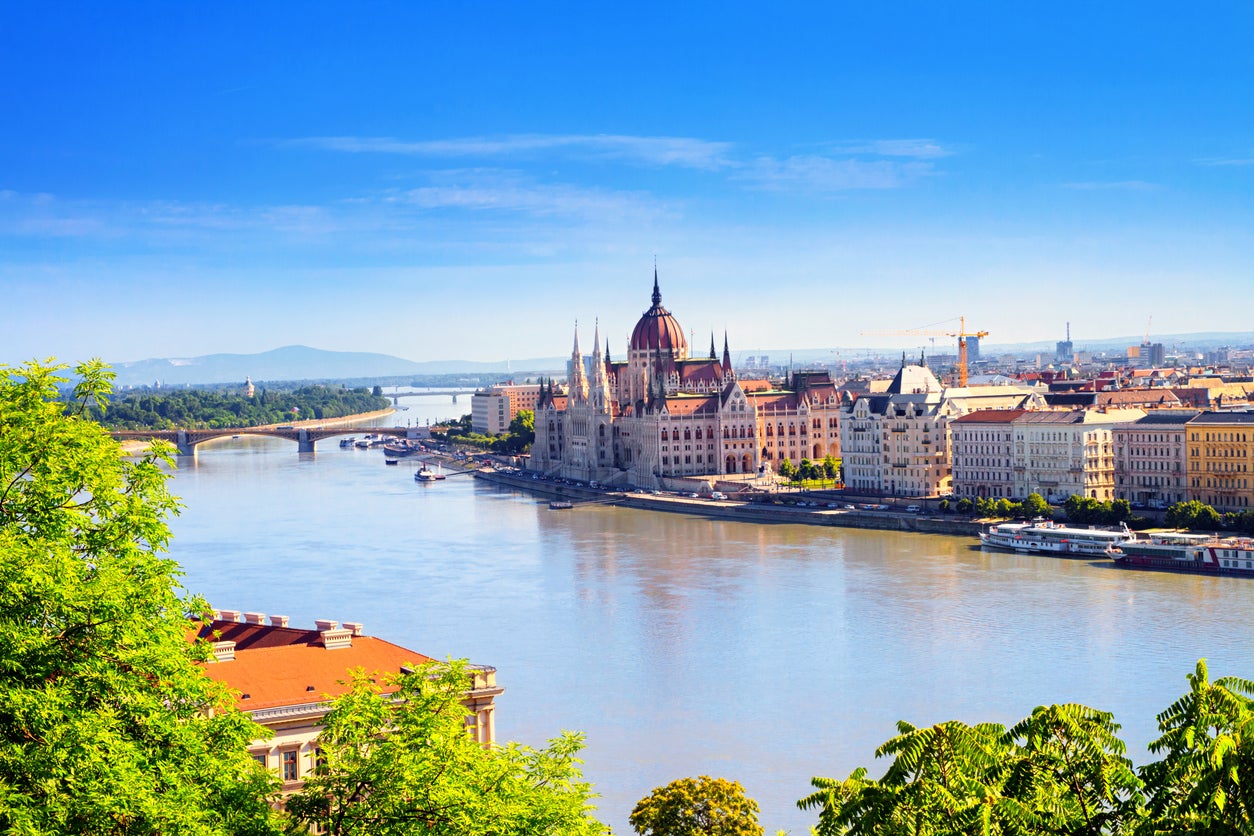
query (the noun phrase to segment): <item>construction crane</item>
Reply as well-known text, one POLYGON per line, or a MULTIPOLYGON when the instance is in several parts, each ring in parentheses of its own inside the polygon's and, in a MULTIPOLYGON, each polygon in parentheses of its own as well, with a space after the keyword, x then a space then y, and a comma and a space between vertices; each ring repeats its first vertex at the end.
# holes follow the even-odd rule
POLYGON ((968 355, 966 339, 970 337, 981 339, 989 335, 988 331, 976 331, 968 332, 965 326, 965 317, 959 317, 960 327, 957 331, 917 329, 890 331, 862 331, 861 335, 886 336, 897 336, 916 335, 934 337, 940 336, 958 338, 959 359, 958 364, 958 387, 966 387, 968 380, 968 355))

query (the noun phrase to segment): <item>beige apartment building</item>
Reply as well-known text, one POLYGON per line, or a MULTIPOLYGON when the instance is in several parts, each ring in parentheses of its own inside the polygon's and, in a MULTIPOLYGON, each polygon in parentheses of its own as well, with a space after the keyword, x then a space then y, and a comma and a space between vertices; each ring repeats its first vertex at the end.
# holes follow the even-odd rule
POLYGON ((1113 432, 1114 425, 1136 421, 1147 413, 1139 409, 1085 410, 1030 412, 1018 417, 1013 423, 1015 452, 1015 496, 1021 498, 1035 492, 1052 502, 1060 502, 1073 495, 1107 501, 1115 498, 1115 460, 1113 432))
POLYGON ((1220 512, 1254 510, 1254 420, 1254 412, 1203 412, 1189 421, 1187 427, 1188 497, 1213 507, 1220 512))
POLYGON ((1150 410, 1145 416, 1132 423, 1116 425, 1112 430, 1116 461, 1115 484, 1115 498, 1144 504, 1150 507, 1164 507, 1185 500, 1188 494, 1186 424, 1200 413, 1196 410, 1166 410, 1150 410))
POLYGON ((540 397, 541 389, 540 384, 499 384, 473 394, 471 401, 472 431, 489 435, 498 435, 507 432, 510 424, 521 410, 530 410, 534 412, 540 397))
MULTIPOLYGON (((196 638, 213 643, 213 660, 204 667, 206 674, 237 692, 236 706, 274 733, 270 738, 253 741, 248 750, 256 760, 279 774, 285 795, 298 790, 315 764, 321 723, 333 699, 347 692, 354 669, 381 674, 398 673, 433 660, 426 656, 375 637, 363 635, 361 623, 319 620, 313 629, 290 628, 286 616, 266 616, 261 613, 218 610, 213 621, 199 626, 196 638)), ((496 670, 490 666, 471 666, 472 683, 463 703, 470 709, 467 732, 486 746, 495 740, 495 698, 504 691, 495 681, 496 670)))

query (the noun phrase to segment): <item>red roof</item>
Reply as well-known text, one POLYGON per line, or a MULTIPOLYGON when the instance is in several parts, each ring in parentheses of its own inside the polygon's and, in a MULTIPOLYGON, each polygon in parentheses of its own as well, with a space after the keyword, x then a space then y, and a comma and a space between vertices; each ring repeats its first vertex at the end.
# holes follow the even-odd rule
POLYGON ((203 668, 209 677, 226 685, 239 694, 235 703, 239 709, 248 711, 266 708, 324 702, 347 692, 351 671, 360 668, 372 674, 399 673, 403 667, 414 667, 432 660, 427 656, 374 637, 353 636, 350 647, 328 649, 322 646, 320 633, 315 630, 303 630, 216 620, 199 630, 199 637, 207 641, 235 641, 236 645, 234 660, 207 663, 203 668))

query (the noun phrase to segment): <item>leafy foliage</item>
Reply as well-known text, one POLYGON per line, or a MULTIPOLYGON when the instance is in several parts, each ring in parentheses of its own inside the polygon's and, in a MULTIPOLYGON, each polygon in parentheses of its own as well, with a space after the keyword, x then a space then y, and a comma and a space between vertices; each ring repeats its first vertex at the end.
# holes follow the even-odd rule
POLYGON ((1165 522, 1169 527, 1202 531, 1216 531, 1220 529, 1222 524, 1221 518, 1214 508, 1195 500, 1173 504, 1165 513, 1165 522))
POLYGON ((746 795, 740 782, 706 776, 680 779, 656 789, 647 797, 638 802, 628 820, 640 836, 761 836, 763 829, 757 820, 758 804, 746 795))
POLYGON ((359 671, 351 691, 335 701, 320 736, 321 762, 302 790, 288 800, 287 807, 295 825, 320 826, 331 836, 422 834, 428 836, 529 836, 536 834, 583 836, 604 833, 606 828, 590 816, 590 786, 582 780, 576 755, 582 747, 582 737, 567 732, 540 751, 514 744, 488 749, 475 742, 466 729, 467 709, 461 704, 470 680, 464 663, 432 663, 376 683, 359 671))
POLYGON ((170 535, 164 520, 178 507, 166 488, 170 449, 159 446, 139 460, 127 460, 99 425, 85 417, 88 402, 103 410, 107 406, 112 374, 96 361, 80 365, 71 408, 58 399, 59 366, 33 363, 18 368, 0 367, 0 830, 6 833, 179 834, 262 834, 272 832, 272 777, 247 755, 247 744, 266 731, 235 710, 226 690, 203 675, 197 664, 206 650, 187 641, 188 614, 206 614, 203 600, 181 597, 175 562, 161 556, 170 535))
POLYGON ((1149 807, 1150 816, 1143 833, 1249 833, 1254 831, 1254 708, 1249 697, 1254 694, 1254 681, 1227 676, 1211 683, 1204 659, 1188 677, 1190 690, 1158 716, 1161 736, 1150 745, 1151 752, 1164 754, 1163 759, 1144 768, 1143 773, 1155 791, 1149 807))
POLYGON ((466 415, 440 429, 432 429, 432 436, 437 439, 503 453, 516 454, 523 453, 530 449, 535 437, 534 424, 535 417, 533 410, 519 410, 510 423, 509 432, 495 436, 481 434, 472 431, 472 415, 466 415))
POLYGON ((93 418, 111 429, 170 429, 250 427, 301 420, 322 420, 387 409, 392 402, 363 388, 351 389, 335 386, 305 386, 292 391, 259 391, 251 398, 241 394, 208 390, 189 389, 165 393, 137 393, 115 400, 107 411, 94 405, 90 413, 93 418))
POLYGON ((922 728, 899 722, 899 735, 880 746, 875 755, 894 758, 881 780, 870 779, 861 767, 843 781, 826 778, 811 779, 817 791, 797 802, 802 809, 818 809, 817 835, 858 834, 929 836, 936 834, 1005 834, 1014 836, 1104 834, 1254 834, 1254 681, 1230 676, 1211 682, 1203 659, 1188 678, 1190 690, 1157 717, 1161 735, 1149 748, 1163 758, 1134 770, 1117 735, 1119 728, 1109 713, 1074 704, 1039 707, 1027 718, 1007 729, 992 723, 970 726, 953 721, 922 728))

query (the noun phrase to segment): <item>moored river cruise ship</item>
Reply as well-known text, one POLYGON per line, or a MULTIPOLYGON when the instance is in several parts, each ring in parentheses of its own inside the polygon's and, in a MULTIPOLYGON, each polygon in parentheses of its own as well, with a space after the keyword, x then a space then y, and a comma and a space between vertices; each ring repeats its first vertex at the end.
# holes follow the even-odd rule
POLYGON ((1111 555, 1120 567, 1211 574, 1254 576, 1254 540, 1239 538, 1218 539, 1212 535, 1201 534, 1168 533, 1153 535, 1147 539, 1136 539, 1119 544, 1111 555))
POLYGON ((1090 527, 1070 527, 1047 521, 1004 523, 991 526, 980 534, 981 545, 985 547, 1025 553, 1083 557, 1096 556, 1111 556, 1115 547, 1133 537, 1132 532, 1125 527, 1113 530, 1090 527))

